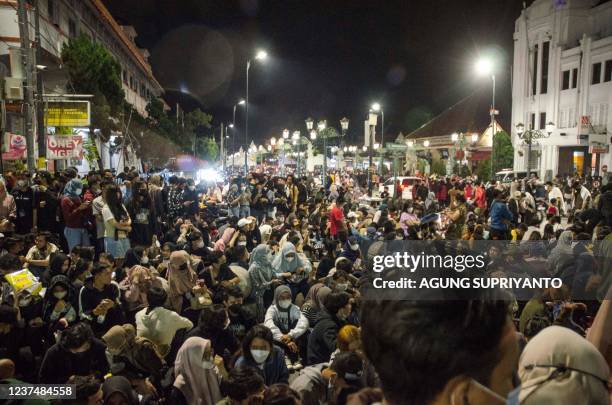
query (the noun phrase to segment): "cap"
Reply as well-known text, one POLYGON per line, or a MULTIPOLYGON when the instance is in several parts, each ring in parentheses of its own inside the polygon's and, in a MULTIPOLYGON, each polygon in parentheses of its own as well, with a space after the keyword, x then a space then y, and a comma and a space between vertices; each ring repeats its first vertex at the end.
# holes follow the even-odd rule
POLYGON ((242 218, 238 221, 237 225, 240 229, 241 228, 252 223, 251 220, 250 220, 246 218, 242 218))

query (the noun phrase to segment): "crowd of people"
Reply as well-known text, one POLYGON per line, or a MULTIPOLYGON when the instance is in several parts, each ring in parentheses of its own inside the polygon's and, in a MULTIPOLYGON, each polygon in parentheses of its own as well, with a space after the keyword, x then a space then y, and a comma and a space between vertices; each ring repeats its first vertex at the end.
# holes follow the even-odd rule
POLYGON ((56 173, 7 173, 0 182, 0 270, 2 277, 0 313, 0 383, 73 384, 77 399, 54 401, 63 404, 376 404, 437 404, 570 403, 609 404, 612 360, 612 184, 607 177, 558 176, 547 183, 534 177, 505 184, 468 177, 422 177, 406 193, 401 183, 368 196, 366 179, 346 173, 331 173, 320 187, 313 177, 277 176, 254 172, 215 183, 174 176, 144 175, 133 168, 118 174, 106 169, 81 176, 72 168, 56 173), (506 290, 484 289, 475 297, 462 301, 366 300, 361 292, 371 270, 368 247, 374 242, 456 240, 470 246, 481 241, 505 241, 484 246, 490 277, 536 276, 532 272, 562 279, 563 287, 533 290, 527 298, 506 290))

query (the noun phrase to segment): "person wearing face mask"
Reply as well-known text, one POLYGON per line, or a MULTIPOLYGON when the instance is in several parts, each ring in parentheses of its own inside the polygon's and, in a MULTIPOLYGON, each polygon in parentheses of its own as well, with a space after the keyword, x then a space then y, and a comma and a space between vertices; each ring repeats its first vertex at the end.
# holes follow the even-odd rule
POLYGON ((343 257, 354 263, 359 259, 361 255, 359 243, 358 239, 354 236, 350 236, 344 244, 343 249, 339 256, 339 257, 343 257))
POLYGON ((213 296, 219 293, 222 287, 237 286, 240 282, 240 280, 227 264, 227 258, 224 253, 215 251, 207 256, 204 260, 204 270, 199 273, 199 277, 205 281, 207 287, 213 292, 213 296))
POLYGON ((93 333, 89 325, 82 323, 77 323, 61 333, 59 341, 48 349, 44 357, 40 370, 39 379, 40 383, 51 384, 65 384, 69 377, 75 375, 93 375, 101 379, 109 370, 109 366, 105 353, 105 344, 100 340, 94 337, 93 333))
POLYGON ((59 203, 57 193, 49 188, 52 183, 51 175, 47 171, 42 171, 37 173, 35 180, 34 193, 34 218, 33 223, 34 227, 41 231, 45 231, 55 233, 61 233, 57 214, 59 203))
POLYGON ((106 345, 106 352, 110 367, 110 372, 114 375, 122 375, 129 379, 132 384, 141 388, 145 391, 159 381, 164 362, 157 351, 154 343, 147 339, 142 337, 137 337, 136 330, 133 325, 129 324, 112 326, 102 337, 106 345))
POLYGON ((519 360, 518 373, 521 383, 520 387, 514 391, 512 397, 516 399, 516 403, 528 405, 566 403, 571 404, 578 403, 596 405, 604 405, 609 404, 610 398, 608 383, 610 376, 610 370, 605 359, 595 346, 579 335, 567 328, 559 326, 551 326, 539 332, 525 347, 519 360))
POLYGON ((44 352, 43 340, 44 332, 44 322, 42 317, 43 313, 43 299, 38 293, 32 294, 25 289, 14 295, 19 309, 20 316, 23 327, 24 337, 27 346, 29 346, 34 355, 42 355, 44 352))
POLYGON ((336 341, 338 332, 342 326, 346 324, 346 318, 352 313, 352 304, 350 295, 344 292, 328 294, 324 302, 324 310, 320 312, 313 330, 308 339, 308 364, 315 364, 329 361, 332 353, 336 350, 336 341))
POLYGON ((251 282, 251 293, 250 298, 255 300, 257 308, 257 319, 259 322, 263 321, 265 313, 265 308, 270 304, 272 287, 280 282, 276 275, 272 266, 272 252, 269 246, 265 244, 261 244, 252 251, 250 257, 250 264, 248 268, 249 278, 251 282))
POLYGON ((282 247, 281 252, 274 257, 272 264, 277 277, 284 280, 289 286, 294 297, 301 293, 304 298, 309 290, 308 281, 308 277, 312 269, 310 262, 301 255, 297 254, 295 245, 287 240, 282 247))
POLYGON ((240 187, 239 194, 239 218, 245 218, 250 216, 250 212, 251 192, 250 187, 246 183, 242 183, 240 187))
POLYGON ((159 287, 151 287, 146 292, 148 306, 135 314, 136 333, 138 337, 142 337, 148 339, 155 344, 158 352, 168 361, 174 360, 167 357, 171 350, 171 344, 178 331, 183 330, 189 330, 193 327, 193 323, 187 318, 181 316, 175 312, 164 307, 168 299, 168 295, 164 289, 159 287))
POLYGON ((286 355, 288 360, 288 368, 292 370, 297 370, 302 368, 299 358, 300 352, 304 353, 305 343, 302 337, 307 332, 309 324, 307 318, 300 310, 300 308, 292 303, 291 291, 288 286, 282 285, 276 288, 274 298, 274 304, 269 307, 265 315, 264 325, 269 328, 272 332, 275 343, 284 349, 286 355))
POLYGON ((15 219, 15 232, 19 234, 26 234, 32 231, 33 227, 34 197, 33 189, 28 185, 28 181, 25 179, 19 179, 16 184, 15 188, 13 189, 12 194, 16 204, 17 216, 15 219))
POLYGON ((155 219, 151 199, 145 183, 141 181, 133 181, 132 194, 126 205, 130 218, 132 218, 132 229, 129 235, 132 246, 150 246, 153 234, 155 219))
POLYGON ((174 367, 174 372, 175 378, 172 391, 169 398, 170 403, 180 405, 184 404, 207 405, 216 405, 222 398, 220 387, 220 371, 215 363, 218 361, 218 356, 215 356, 210 341, 199 337, 189 337, 181 347, 178 352, 174 367))
POLYGON ((263 325, 255 325, 247 334, 243 340, 242 345, 242 356, 240 356, 236 363, 236 368, 247 366, 255 368, 262 376, 266 385, 271 385, 277 383, 288 383, 289 372, 285 363, 283 350, 274 345, 273 335, 269 328, 263 325))
POLYGON ((203 234, 199 231, 192 231, 187 238, 190 244, 189 249, 191 255, 197 256, 201 258, 207 257, 211 251, 207 248, 203 238, 203 234))
POLYGON ((76 305, 76 299, 72 293, 73 290, 70 281, 66 275, 56 275, 51 280, 43 301, 43 320, 46 326, 46 337, 50 342, 56 331, 64 330, 77 319, 78 308, 76 305))
POLYGON ((76 245, 85 246, 90 246, 89 237, 84 224, 91 214, 91 204, 82 200, 81 195, 83 188, 81 181, 77 179, 72 179, 66 185, 64 189, 64 195, 60 203, 63 220, 65 224, 64 233, 68 246, 70 252, 76 245))
POLYGON ((199 199, 195 184, 193 179, 188 179, 182 197, 183 204, 184 208, 184 212, 185 216, 191 218, 198 212, 199 206, 199 199))
POLYGON ((346 351, 338 353, 332 362, 330 368, 323 373, 327 378, 329 382, 329 389, 328 396, 331 404, 342 404, 346 403, 348 396, 357 392, 364 387, 363 380, 362 381, 364 363, 361 357, 353 351, 346 351))

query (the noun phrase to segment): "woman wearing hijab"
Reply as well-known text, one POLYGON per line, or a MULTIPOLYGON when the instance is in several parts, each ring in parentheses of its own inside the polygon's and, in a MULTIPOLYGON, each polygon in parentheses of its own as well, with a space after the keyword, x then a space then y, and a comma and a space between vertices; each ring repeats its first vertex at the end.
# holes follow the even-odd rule
POLYGON ((309 288, 307 282, 309 274, 312 269, 310 262, 304 259, 302 255, 298 255, 294 244, 287 241, 282 248, 280 254, 276 255, 272 263, 274 270, 278 277, 284 279, 291 290, 293 298, 300 293, 305 297, 309 288))
POLYGON ((573 260, 573 250, 572 245, 573 235, 572 231, 567 230, 562 232, 558 239, 556 246, 552 249, 548 258, 549 269, 551 270, 553 275, 557 274, 568 264, 573 260))
POLYGON ((199 337, 189 337, 181 347, 178 352, 174 368, 175 379, 173 385, 173 389, 170 396, 170 403, 179 405, 183 404, 196 405, 214 405, 223 399, 219 389, 220 379, 214 361, 214 355, 210 341, 199 337))
POLYGON ((128 379, 122 376, 112 376, 105 380, 102 386, 104 405, 113 405, 117 404, 126 405, 137 405, 141 403, 136 392, 134 391, 130 382, 128 379))
POLYGON ((140 265, 136 265, 128 269, 126 276, 119 285, 122 292, 123 300, 125 307, 127 318, 133 320, 135 313, 144 308, 148 305, 147 298, 147 291, 153 287, 158 287, 162 288, 162 281, 148 268, 140 265))
POLYGON ((76 245, 85 246, 90 246, 88 233, 85 227, 86 220, 92 215, 90 202, 84 202, 81 198, 81 194, 83 190, 83 186, 80 180, 76 179, 71 179, 66 185, 64 189, 64 195, 60 203, 64 224, 65 222, 64 235, 68 244, 68 250, 71 251, 76 245))
POLYGON ((189 302, 192 293, 197 281, 197 276, 191 267, 189 254, 185 251, 181 250, 173 252, 170 257, 168 269, 169 297, 172 308, 177 312, 180 313, 185 309, 189 308, 190 304, 189 302))
POLYGON ((302 366, 299 361, 298 353, 305 350, 306 343, 301 338, 307 332, 309 324, 305 315, 301 313, 300 308, 292 303, 291 289, 285 285, 281 285, 276 288, 274 298, 274 303, 268 309, 265 316, 264 325, 269 328, 272 332, 275 343, 283 348, 290 361, 294 363, 290 368, 299 370, 302 366))
POLYGON ((271 290, 271 286, 278 281, 272 265, 272 254, 271 250, 267 244, 260 244, 251 252, 250 259, 250 264, 248 272, 251 283, 251 298, 255 300, 257 307, 257 319, 260 323, 264 318, 265 310, 267 302, 265 298, 271 290))
POLYGON ((106 345, 107 358, 109 362, 112 375, 123 375, 132 381, 136 381, 140 382, 148 378, 153 381, 159 381, 160 374, 164 363, 156 348, 155 344, 149 340, 141 337, 137 337, 136 330, 133 325, 128 324, 112 326, 102 337, 106 345))
POLYGON ((325 299, 332 291, 329 287, 326 286, 322 283, 317 283, 311 287, 306 297, 306 300, 301 310, 304 315, 305 315, 309 322, 309 327, 313 328, 320 312, 324 310, 323 303, 325 299))
POLYGON ((510 393, 509 403, 519 403, 525 405, 554 404, 574 404, 609 405, 608 381, 610 377, 610 370, 605 360, 597 348, 576 333, 567 328, 559 326, 550 326, 537 334, 525 347, 519 361, 518 375, 521 381, 520 387, 510 393))

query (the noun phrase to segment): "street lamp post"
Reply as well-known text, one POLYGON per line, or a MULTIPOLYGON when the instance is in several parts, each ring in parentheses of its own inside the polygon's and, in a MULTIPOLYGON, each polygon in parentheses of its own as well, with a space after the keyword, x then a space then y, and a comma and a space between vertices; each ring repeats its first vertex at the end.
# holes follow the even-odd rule
MULTIPOLYGON (((246 86, 245 109, 245 147, 248 143, 248 110, 249 88, 249 72, 251 64, 251 60, 249 59, 246 65, 246 86)), ((267 52, 261 50, 256 53, 255 60, 265 60, 267 57, 267 52)), ((244 169, 245 171, 244 175, 247 176, 248 172, 248 165, 247 156, 245 153, 244 169)))
POLYGON ((318 122, 317 127, 319 134, 322 135, 323 139, 324 146, 323 147, 323 171, 322 176, 323 174, 323 180, 322 182, 324 190, 326 190, 327 170, 327 135, 322 132, 326 129, 326 120, 322 120, 318 122))
POLYGON ((373 174, 372 164, 373 165, 374 138, 374 133, 375 133, 374 129, 377 123, 377 115, 374 111, 370 111, 369 116, 369 123, 370 131, 368 151, 369 153, 368 181, 368 194, 371 198, 372 194, 373 180, 372 178, 373 174))
POLYGON ((494 68, 492 60, 485 58, 480 58, 476 63, 476 69, 479 74, 484 75, 490 75, 492 82, 492 103, 490 112, 491 122, 490 124, 492 133, 491 138, 491 179, 495 178, 494 177, 494 168, 495 134, 495 99, 496 81, 494 72, 494 68))
POLYGON ((537 139, 542 139, 550 137, 555 127, 554 123, 548 122, 546 125, 545 131, 539 130, 530 129, 525 132, 525 127, 522 123, 516 124, 516 130, 517 134, 524 144, 528 145, 527 168, 527 179, 531 178, 531 156, 532 146, 534 142, 537 142, 537 139))
MULTIPOLYGON (((232 130, 233 128, 232 135, 232 150, 236 149, 235 148, 236 132, 237 132, 236 121, 236 110, 238 105, 245 105, 246 103, 244 99, 240 99, 233 107, 233 118, 231 126, 232 130)), ((232 170, 234 169, 235 165, 235 154, 232 154, 232 170)))
POLYGON ((380 112, 381 116, 381 138, 379 155, 380 155, 379 171, 379 175, 382 175, 382 169, 384 157, 384 111, 380 103, 376 102, 371 107, 372 110, 377 113, 380 112))

